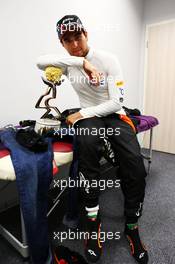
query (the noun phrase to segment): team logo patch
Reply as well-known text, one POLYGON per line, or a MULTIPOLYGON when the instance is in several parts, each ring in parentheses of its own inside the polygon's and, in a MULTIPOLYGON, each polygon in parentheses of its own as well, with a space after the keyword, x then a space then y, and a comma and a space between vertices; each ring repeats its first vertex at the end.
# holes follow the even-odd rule
POLYGON ((124 82, 122 81, 117 81, 116 84, 117 87, 120 87, 124 85, 124 82))

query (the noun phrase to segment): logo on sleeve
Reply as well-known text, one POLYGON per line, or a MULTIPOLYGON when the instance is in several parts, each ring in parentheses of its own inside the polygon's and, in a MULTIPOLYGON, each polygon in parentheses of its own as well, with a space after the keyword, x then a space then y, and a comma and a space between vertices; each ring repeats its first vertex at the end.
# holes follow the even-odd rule
POLYGON ((122 81, 117 81, 116 84, 117 87, 121 87, 124 86, 124 82, 122 81))

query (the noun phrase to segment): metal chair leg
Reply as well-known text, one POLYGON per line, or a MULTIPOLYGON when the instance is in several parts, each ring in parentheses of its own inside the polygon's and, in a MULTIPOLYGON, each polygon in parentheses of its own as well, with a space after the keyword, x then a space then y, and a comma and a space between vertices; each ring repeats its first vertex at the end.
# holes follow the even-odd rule
POLYGON ((152 159, 152 148, 153 134, 153 128, 151 128, 150 131, 149 147, 149 151, 148 155, 142 154, 142 157, 148 161, 148 165, 147 174, 149 175, 150 174, 152 159))
POLYGON ((21 219, 22 235, 22 242, 20 241, 13 235, 7 229, 1 225, 0 226, 0 234, 15 248, 24 258, 28 258, 29 256, 29 249, 27 243, 26 235, 22 213, 21 214, 21 219))

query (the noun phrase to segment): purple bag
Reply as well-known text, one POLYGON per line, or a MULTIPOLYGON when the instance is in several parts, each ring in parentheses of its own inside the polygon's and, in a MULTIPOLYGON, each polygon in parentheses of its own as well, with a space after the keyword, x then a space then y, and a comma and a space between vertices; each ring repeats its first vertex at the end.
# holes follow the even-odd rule
POLYGON ((138 133, 148 130, 153 127, 158 125, 159 123, 158 119, 152 116, 141 115, 139 116, 134 116, 134 118, 140 121, 139 126, 138 124, 137 129, 138 133))

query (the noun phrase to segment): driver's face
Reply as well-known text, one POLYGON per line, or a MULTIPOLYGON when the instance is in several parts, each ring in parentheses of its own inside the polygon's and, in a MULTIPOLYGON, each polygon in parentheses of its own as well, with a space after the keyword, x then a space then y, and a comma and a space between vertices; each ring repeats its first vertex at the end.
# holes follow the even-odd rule
POLYGON ((77 31, 72 32, 68 31, 70 32, 66 32, 62 39, 62 44, 63 46, 68 52, 71 56, 85 57, 88 52, 89 49, 87 43, 88 39, 87 34, 87 32, 77 31))

